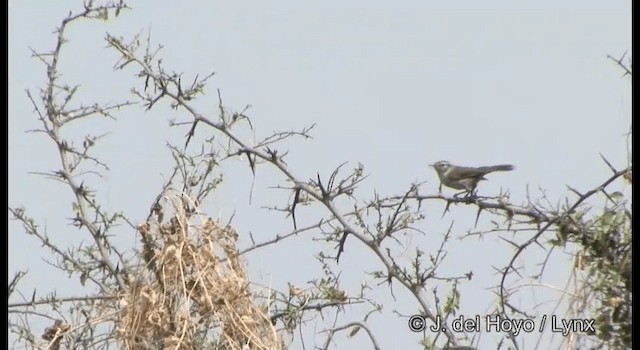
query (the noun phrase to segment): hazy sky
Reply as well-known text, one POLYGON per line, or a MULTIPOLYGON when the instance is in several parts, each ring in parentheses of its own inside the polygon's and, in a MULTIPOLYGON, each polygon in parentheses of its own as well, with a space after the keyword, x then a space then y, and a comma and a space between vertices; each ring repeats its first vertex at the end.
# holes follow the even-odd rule
MULTIPOLYGON (((65 81, 81 85, 80 102, 114 102, 127 97, 132 86, 141 86, 130 71, 112 71, 118 55, 106 48, 105 33, 127 38, 151 31, 154 42, 163 44, 164 66, 193 75, 215 71, 207 96, 196 103, 203 113, 215 113, 217 106, 216 87, 221 89, 226 106, 237 111, 251 103, 249 114, 260 138, 275 130, 298 129, 316 123, 313 141, 289 143, 288 165, 303 179, 330 172, 344 161, 363 163, 370 176, 359 193, 362 200, 372 198, 374 189, 383 194, 399 193, 416 181, 428 181, 421 192, 437 192, 437 177, 426 165, 442 159, 463 165, 514 164, 517 170, 494 176, 480 188, 486 194, 508 189, 515 204, 524 202, 527 184, 535 197, 541 187, 554 203, 568 194, 565 184, 584 191, 601 183, 610 172, 600 159, 600 152, 619 168, 626 165, 626 138, 631 118, 631 83, 606 55, 619 56, 631 47, 631 1, 562 1, 469 1, 333 1, 313 2, 290 1, 203 1, 130 3, 133 9, 108 22, 75 23, 67 33, 70 44, 61 56, 61 70, 65 81)), ((29 48, 49 51, 56 41, 52 32, 69 10, 81 9, 81 1, 9 1, 9 204, 26 207, 56 242, 66 247, 88 238, 86 233, 67 226, 71 210, 69 189, 27 172, 55 170, 58 159, 50 141, 40 134, 23 133, 39 125, 24 91, 41 87, 46 76, 42 65, 30 56, 29 48)), ((108 210, 122 210, 140 223, 173 165, 165 141, 181 144, 187 129, 168 128, 168 118, 188 119, 184 113, 164 106, 150 113, 136 107, 118 115, 119 121, 81 126, 95 133, 111 132, 97 152, 112 168, 105 181, 93 183, 108 210)), ((248 231, 261 241, 290 230, 291 222, 280 214, 263 210, 261 206, 283 204, 287 195, 267 188, 282 179, 276 172, 259 169, 252 205, 248 203, 251 175, 243 161, 225 164, 223 185, 206 204, 212 215, 228 219, 235 211, 234 225, 241 234, 241 246, 249 245, 248 231)), ((494 236, 483 240, 454 241, 442 272, 453 275, 473 270, 476 278, 462 288, 462 313, 467 316, 486 312, 494 298, 490 287, 498 283, 492 267, 505 265, 512 251, 508 245, 494 236)), ((320 271, 313 254, 331 247, 302 236, 250 255, 247 266, 255 282, 285 290, 287 281, 302 286, 320 271)), ((15 222, 9 222, 9 277, 17 270, 30 270, 21 290, 29 296, 34 287, 43 294, 55 288, 62 297, 77 294, 77 280, 56 272, 41 259, 49 254, 15 222)), ((403 291, 394 303, 384 285, 376 294, 385 304, 385 312, 370 321, 383 348, 415 348, 420 335, 410 333, 405 320, 392 315, 391 309, 407 314, 418 312, 416 303, 403 291)), ((444 230, 453 222, 456 237, 473 226, 474 211, 457 207, 441 220, 442 204, 433 202, 425 207, 427 237, 417 236, 410 238, 411 244, 433 253, 444 230)), ((374 259, 360 243, 350 239, 339 266, 345 289, 355 294, 365 276, 361 266, 377 267, 374 259)), ((560 252, 543 282, 563 288, 570 266, 560 252)), ((117 241, 130 247, 137 241, 132 230, 122 227, 117 241)), ((340 349, 369 346, 362 336, 340 342, 340 349)), ((497 335, 485 334, 480 344, 492 349, 497 335)), ((300 220, 307 223, 325 212, 300 213, 300 220)), ((77 128, 72 135, 83 135, 86 129, 77 128)), ((543 255, 532 255, 530 261, 537 262, 543 255)), ((548 299, 543 291, 534 298, 548 299)), ((306 341, 314 341, 310 328, 306 341)), ((530 306, 524 295, 519 302, 530 306)))

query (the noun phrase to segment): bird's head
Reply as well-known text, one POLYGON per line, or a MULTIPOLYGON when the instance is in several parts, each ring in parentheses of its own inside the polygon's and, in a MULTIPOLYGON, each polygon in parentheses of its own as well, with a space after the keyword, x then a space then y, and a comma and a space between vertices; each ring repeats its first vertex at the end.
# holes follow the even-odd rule
POLYGON ((435 163, 430 165, 432 167, 440 174, 444 173, 452 166, 449 162, 445 161, 439 161, 435 163))

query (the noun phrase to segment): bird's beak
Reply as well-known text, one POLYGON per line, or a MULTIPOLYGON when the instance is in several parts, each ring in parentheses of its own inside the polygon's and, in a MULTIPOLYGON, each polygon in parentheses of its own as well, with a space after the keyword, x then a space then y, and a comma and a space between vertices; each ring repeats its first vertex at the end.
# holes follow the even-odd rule
POLYGON ((434 167, 434 164, 429 164, 429 167, 434 167))

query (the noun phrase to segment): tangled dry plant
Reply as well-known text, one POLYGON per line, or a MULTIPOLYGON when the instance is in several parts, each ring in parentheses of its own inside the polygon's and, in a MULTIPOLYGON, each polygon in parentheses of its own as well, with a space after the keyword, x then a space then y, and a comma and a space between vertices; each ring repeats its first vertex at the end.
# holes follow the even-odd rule
POLYGON ((262 308, 254 302, 247 277, 236 247, 237 234, 235 230, 191 209, 192 202, 182 193, 168 189, 154 208, 155 215, 151 215, 149 220, 138 227, 144 263, 128 274, 130 288, 120 299, 121 312, 116 323, 116 336, 129 349, 146 349, 157 343, 173 349, 209 348, 222 349, 281 349, 280 343, 274 327, 262 308), (216 344, 204 344, 202 339, 210 330, 217 331, 216 344), (173 212, 164 223, 165 211, 173 212))

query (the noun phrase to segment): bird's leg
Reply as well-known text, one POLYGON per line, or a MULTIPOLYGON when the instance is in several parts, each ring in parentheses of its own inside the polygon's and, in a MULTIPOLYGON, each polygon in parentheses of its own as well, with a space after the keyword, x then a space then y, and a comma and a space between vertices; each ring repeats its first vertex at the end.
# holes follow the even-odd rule
POLYGON ((437 192, 441 194, 442 192, 442 186, 443 186, 442 182, 440 182, 439 187, 439 192, 437 192))
POLYGON ((467 192, 467 198, 476 199, 477 199, 477 188, 475 187, 471 189, 467 192))
POLYGON ((476 187, 474 186, 472 187, 467 187, 464 192, 465 194, 464 198, 467 198, 471 199, 476 197, 476 187))

